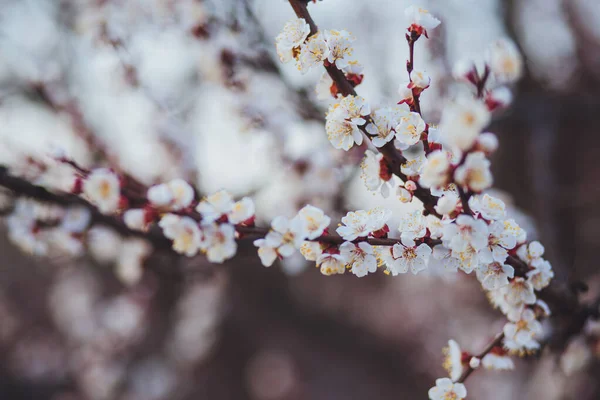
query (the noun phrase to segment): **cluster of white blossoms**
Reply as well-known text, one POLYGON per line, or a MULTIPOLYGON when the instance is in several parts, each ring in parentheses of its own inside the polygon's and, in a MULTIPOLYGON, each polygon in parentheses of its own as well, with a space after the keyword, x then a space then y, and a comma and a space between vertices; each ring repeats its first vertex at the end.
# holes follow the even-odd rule
MULTIPOLYGON (((397 234, 388 236, 387 221, 390 213, 380 210, 349 212, 336 232, 346 241, 341 244, 322 241, 308 246, 293 220, 282 230, 274 224, 270 234, 288 238, 287 242, 262 239, 258 241, 270 264, 277 256, 286 256, 278 247, 284 242, 292 248, 305 248, 307 259, 316 260, 324 275, 343 273, 347 268, 360 277, 374 271, 381 265, 387 274, 418 273, 434 263, 447 269, 475 275, 492 301, 508 318, 502 343, 482 356, 465 358, 455 342, 450 344, 451 378, 439 379, 429 393, 431 399, 466 398, 466 387, 457 382, 464 366, 474 369, 482 365, 488 369, 507 369, 513 367, 507 352, 524 353, 540 348, 537 340, 542 330, 538 319, 549 314, 547 307, 535 294, 548 285, 553 276, 551 265, 542 258, 543 248, 538 242, 527 243, 527 234, 514 220, 507 217, 504 202, 484 192, 494 183, 488 157, 499 147, 496 136, 484 130, 490 122, 494 109, 510 104, 510 90, 504 85, 515 81, 522 73, 522 60, 515 46, 503 39, 491 45, 482 67, 474 62, 458 64, 455 76, 473 87, 473 92, 462 91, 443 108, 439 126, 435 127, 424 121, 420 112, 420 94, 431 85, 431 78, 423 71, 413 68, 413 58, 408 62, 409 81, 400 84, 398 104, 371 109, 365 99, 352 92, 342 96, 331 90, 336 100, 329 108, 326 118, 326 135, 335 149, 347 150, 362 143, 365 136, 380 153, 368 149, 361 165, 363 179, 368 190, 381 193, 385 197, 395 192, 401 202, 411 202, 415 196, 427 204, 428 216, 419 211, 402 215, 397 234), (398 155, 388 160, 391 151, 396 151, 398 155)), ((318 33, 311 35, 295 34, 304 41, 296 52, 299 68, 303 70, 318 64, 343 70, 347 65, 344 61, 350 53, 344 50, 351 40, 346 40, 336 50, 334 59, 328 58, 332 52, 331 35, 318 33)), ((441 22, 425 10, 412 6, 404 12, 409 24, 407 38, 411 48, 421 35, 427 36, 441 22)), ((290 26, 296 26, 298 32, 307 32, 302 24, 292 20, 280 36, 284 37, 290 26)), ((321 91, 337 83, 325 77, 320 84, 321 91)))
POLYGON ((285 25, 282 31, 276 38, 276 47, 280 60, 285 63, 295 59, 297 68, 304 74, 312 68, 326 63, 330 65, 334 65, 341 70, 348 73, 355 73, 361 69, 355 60, 351 59, 353 51, 352 44, 356 39, 346 30, 329 30, 322 32, 317 32, 309 37, 310 27, 304 19, 300 18, 291 20, 285 25))

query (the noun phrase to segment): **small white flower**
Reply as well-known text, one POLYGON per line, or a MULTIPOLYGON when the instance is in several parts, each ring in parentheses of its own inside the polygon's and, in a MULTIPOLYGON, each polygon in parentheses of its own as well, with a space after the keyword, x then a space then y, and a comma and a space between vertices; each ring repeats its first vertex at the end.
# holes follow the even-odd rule
POLYGON ((551 264, 547 261, 543 259, 539 258, 534 260, 531 264, 535 269, 528 271, 526 275, 528 280, 532 285, 534 289, 539 291, 543 289, 548 286, 550 282, 554 275, 551 264))
POLYGON ((355 60, 350 60, 352 61, 348 61, 346 66, 342 69, 344 73, 349 74, 357 75, 361 75, 364 69, 364 68, 359 62, 355 60))
POLYGON ((170 208, 173 210, 180 210, 190 206, 193 200, 195 195, 194 190, 190 184, 185 181, 181 179, 174 179, 166 184, 170 191, 172 195, 172 199, 170 203, 170 208))
POLYGON ((310 32, 310 27, 304 19, 294 19, 287 22, 284 27, 282 32, 276 37, 276 46, 278 55, 281 61, 285 63, 291 61, 294 56, 294 49, 299 47, 304 43, 310 32))
POLYGON ((504 335, 505 333, 504 346, 509 350, 518 352, 536 350, 540 347, 539 343, 535 340, 536 336, 540 336, 542 333, 542 326, 539 321, 536 320, 535 313, 530 309, 525 309, 522 314, 519 320, 507 323, 504 327, 504 335))
POLYGON ((409 177, 417 177, 422 173, 423 167, 426 161, 426 155, 424 149, 424 145, 422 141, 420 141, 415 145, 411 146, 407 148, 402 152, 407 161, 401 165, 401 172, 409 177))
POLYGON ((344 30, 339 31, 335 30, 328 30, 323 33, 329 49, 327 59, 330 63, 334 64, 340 69, 345 69, 348 65, 349 59, 353 52, 352 43, 356 40, 350 33, 344 30))
POLYGON ((366 150, 364 158, 360 166, 362 171, 361 178, 363 179, 368 190, 376 192, 376 191, 380 191, 381 195, 385 198, 389 197, 390 191, 394 183, 394 179, 381 153, 375 153, 370 150, 366 150))
POLYGON ((436 380, 436 386, 430 389, 428 393, 430 400, 463 400, 467 395, 467 391, 465 386, 461 383, 453 383, 451 379, 447 378, 441 378, 436 380))
POLYGON ((342 255, 338 254, 324 253, 318 257, 317 261, 317 265, 320 269, 320 272, 324 275, 329 276, 335 274, 344 274, 345 270, 345 266, 347 262, 342 255))
POLYGON ((258 239, 253 242, 254 246, 258 247, 258 254, 262 264, 266 267, 270 267, 277 258, 278 257, 277 248, 279 244, 279 240, 274 240, 271 232, 264 237, 266 238, 258 239), (271 237, 268 236, 271 235, 271 237))
POLYGON ((405 9, 404 13, 406 20, 409 25, 409 31, 415 31, 419 34, 424 34, 427 38, 428 34, 428 31, 435 29, 441 22, 436 18, 431 15, 428 11, 415 5, 411 5, 405 9))
POLYGON ((431 248, 426 244, 415 245, 414 241, 407 239, 401 239, 401 243, 394 245, 391 252, 392 258, 387 258, 386 263, 387 269, 394 277, 400 273, 406 273, 410 270, 415 275, 419 272, 427 268, 429 258, 432 252, 431 248))
POLYGON ((512 103, 513 97, 512 92, 506 87, 499 87, 489 90, 485 98, 486 104, 490 110, 494 110, 498 108, 503 108, 507 107, 512 103))
POLYGON ((337 227, 336 232, 347 241, 352 241, 360 237, 366 237, 373 232, 383 228, 391 216, 391 211, 389 210, 379 208, 375 208, 368 211, 360 210, 353 212, 348 212, 340 221, 345 225, 337 227))
POLYGON ((129 209, 124 213, 123 218, 125 224, 129 229, 139 231, 144 231, 147 227, 145 213, 144 209, 129 209))
POLYGON ((412 212, 407 212, 401 215, 398 230, 401 234, 401 238, 404 238, 412 240, 419 239, 425 236, 427 229, 427 223, 426 219, 423 214, 420 210, 416 210, 412 212))
POLYGON ((403 104, 392 107, 379 108, 372 113, 372 121, 366 126, 366 130, 372 137, 372 142, 375 147, 382 147, 387 143, 394 139, 395 131, 396 126, 400 123, 401 119, 409 114, 409 111, 407 106, 403 104))
MULTIPOLYGON (((260 242, 259 247, 270 247, 276 250, 278 255, 282 257, 289 257, 294 253, 296 249, 300 247, 304 241, 303 230, 299 219, 294 219, 290 220, 282 216, 278 216, 271 222, 272 229, 265 238, 266 243, 260 242)), ((265 253, 267 250, 263 250, 265 253)))
POLYGON ((508 251, 516 246, 516 239, 505 227, 503 221, 496 221, 488 226, 489 233, 487 246, 480 250, 480 260, 485 263, 498 262, 502 263, 508 258, 508 251))
POLYGON ((410 88, 416 88, 421 90, 425 89, 429 87, 431 82, 431 78, 423 71, 417 70, 413 70, 410 74, 410 88))
POLYGON ((488 243, 488 226, 484 221, 475 219, 471 216, 462 214, 457 218, 455 223, 451 223, 444 226, 443 235, 443 241, 449 244, 446 246, 455 251, 463 251, 470 245, 477 251, 485 247, 488 243))
POLYGON ((235 224, 239 224, 249 220, 255 215, 255 207, 254 203, 251 198, 245 197, 235 203, 234 203, 232 208, 227 215, 229 223, 235 224))
POLYGON ((425 123, 419 114, 415 112, 410 112, 407 116, 402 117, 397 127, 395 128, 396 132, 396 138, 402 143, 406 145, 413 145, 420 141, 421 136, 425 129, 425 123))
POLYGON ((506 39, 500 39, 493 43, 489 50, 488 58, 488 62, 491 72, 498 81, 510 83, 515 81, 521 77, 523 69, 523 61, 520 52, 514 43, 506 39))
POLYGON ((517 250, 517 256, 523 261, 529 264, 533 261, 541 258, 545 252, 545 248, 540 242, 536 241, 532 241, 531 243, 520 246, 517 250))
POLYGON ((431 239, 440 239, 443 234, 443 229, 444 223, 442 220, 431 214, 430 214, 425 217, 426 221, 426 226, 429 231, 431 239))
POLYGON ((467 247, 460 251, 456 250, 452 250, 452 257, 458 259, 460 263, 459 268, 465 272, 465 273, 470 274, 474 269, 478 267, 481 261, 479 257, 478 251, 473 248, 471 244, 467 244, 467 247))
POLYGON ((432 254, 434 259, 438 260, 441 264, 443 268, 447 270, 452 272, 456 272, 461 265, 461 260, 457 258, 452 256, 452 251, 440 244, 435 246, 434 246, 432 254))
POLYGON ((114 213, 118 210, 121 196, 120 189, 120 181, 118 176, 110 170, 105 168, 100 168, 92 171, 85 180, 83 186, 83 192, 89 201, 96 206, 101 213, 106 214, 110 214, 114 213))
POLYGON ((315 92, 318 100, 322 101, 326 101, 331 100, 336 96, 332 93, 332 89, 333 81, 327 72, 324 72, 321 77, 315 88, 315 92))
POLYGON ((490 352, 483 357, 481 361, 484 368, 491 370, 500 370, 498 371, 507 370, 511 370, 515 368, 514 363, 511 358, 507 355, 501 354, 497 354, 493 352, 490 352))
POLYGON ((200 242, 202 238, 202 234, 196 221, 189 217, 183 217, 172 214, 167 214, 161 218, 159 225, 163 230, 163 234, 169 239, 173 241, 172 249, 178 253, 183 254, 189 257, 196 255, 200 247, 200 242))
POLYGON ((449 155, 446 151, 438 150, 432 152, 427 156, 427 160, 423 168, 420 181, 423 186, 429 188, 431 187, 439 189, 447 185, 449 177, 450 161, 449 155))
POLYGON ((67 209, 65 214, 62 219, 61 224, 61 228, 65 231, 73 233, 81 233, 87 229, 90 223, 91 219, 91 215, 90 210, 84 207, 76 206, 67 209))
POLYGON ((478 135, 485 126, 490 122, 491 116, 489 111, 485 105, 479 101, 467 96, 462 96, 446 106, 443 111, 440 123, 440 130, 444 132, 444 140, 445 144, 453 148, 457 148, 463 151, 469 150, 473 145, 478 135))
POLYGON ((474 196, 469 200, 469 205, 473 211, 479 214, 484 218, 489 221, 496 220, 501 220, 506 216, 505 203, 501 200, 497 198, 491 196, 487 194, 482 195, 474 196))
POLYGON ((497 150, 499 146, 499 142, 497 137, 495 134, 488 132, 484 132, 478 136, 477 141, 477 145, 479 149, 483 151, 487 156, 493 153, 497 150))
POLYGON ((476 272, 477 278, 481 283, 483 288, 487 290, 496 290, 509 284, 509 278, 514 278, 514 267, 497 262, 493 262, 488 264, 481 264, 477 267, 476 272))
POLYGON ((129 239, 124 241, 123 241, 118 258, 115 265, 115 273, 118 279, 124 284, 130 286, 139 282, 143 274, 143 262, 152 253, 152 246, 146 241, 142 239, 129 239))
POLYGON ((316 261, 323 252, 322 248, 319 242, 309 241, 305 241, 300 248, 300 252, 304 257, 308 261, 316 261))
POLYGON ((444 358, 443 367, 448 373, 452 381, 457 381, 463 373, 463 367, 462 352, 460 347, 457 342, 453 340, 448 340, 448 346, 443 349, 444 358))
POLYGON ((329 48, 326 41, 321 33, 317 33, 309 38, 300 48, 300 52, 297 64, 297 67, 303 74, 313 67, 319 65, 325 61, 329 55, 329 48))
POLYGON ((377 260, 374 254, 372 246, 364 241, 357 244, 349 242, 344 242, 340 247, 340 253, 351 268, 351 272, 358 277, 366 276, 369 273, 374 273, 377 269, 377 260))
POLYGON ((512 306, 516 306, 522 304, 526 304, 530 305, 536 303, 536 298, 533 287, 530 282, 521 277, 516 277, 510 281, 509 285, 502 287, 502 293, 504 294, 506 302, 512 306))
POLYGON ((436 212, 442 215, 449 215, 455 212, 459 204, 460 198, 456 193, 452 192, 447 192, 439 198, 435 207, 436 212))
POLYGON ((492 185, 493 178, 490 169, 490 163, 483 152, 475 152, 467 155, 464 164, 458 167, 455 172, 455 179, 457 183, 475 192, 480 192, 488 188, 492 185))
POLYGON ((196 209, 202 216, 202 224, 209 224, 230 213, 233 209, 234 204, 232 196, 226 190, 221 190, 205 198, 197 205, 196 209))
POLYGON ((307 205, 298 212, 297 218, 299 219, 302 232, 304 236, 309 239, 315 239, 322 235, 329 225, 331 221, 330 217, 325 215, 324 211, 316 207, 309 205, 307 205))
POLYGON ((504 223, 506 231, 516 238, 518 244, 519 243, 523 243, 526 241, 527 235, 526 231, 519 226, 514 219, 506 219, 508 220, 504 220, 504 223))
POLYGON ((357 126, 365 124, 366 120, 362 117, 369 115, 370 111, 369 106, 362 97, 350 96, 342 97, 338 102, 331 105, 326 117, 326 132, 329 140, 336 149, 349 150, 355 143, 359 145, 362 144, 363 136, 357 126))
POLYGON ((228 259, 232 258, 236 254, 237 248, 237 244, 235 240, 235 227, 230 224, 211 224, 213 225, 203 226, 202 231, 204 237, 200 244, 200 246, 206 253, 208 261, 215 263, 221 263, 228 259))
POLYGON ((414 100, 414 98, 412 90, 409 86, 411 82, 406 81, 402 82, 401 82, 398 88, 398 94, 400 95, 401 99, 401 104, 412 104, 414 100))
POLYGON ((149 201, 153 206, 160 207, 167 207, 172 202, 173 198, 173 194, 171 190, 167 184, 159 184, 150 187, 147 192, 147 197, 149 201))

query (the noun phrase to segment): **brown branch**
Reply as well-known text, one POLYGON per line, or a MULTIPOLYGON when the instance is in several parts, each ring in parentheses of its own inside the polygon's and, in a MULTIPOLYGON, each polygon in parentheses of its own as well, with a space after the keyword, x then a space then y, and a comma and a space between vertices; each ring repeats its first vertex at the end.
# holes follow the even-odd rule
MULTIPOLYGON (((496 347, 501 345, 504 338, 504 332, 497 334, 494 340, 489 343, 482 352, 474 356, 481 360, 485 356, 492 351, 492 349, 496 347)), ((462 374, 456 382, 459 383, 464 383, 469 376, 475 371, 470 365, 468 365, 466 370, 462 374)))

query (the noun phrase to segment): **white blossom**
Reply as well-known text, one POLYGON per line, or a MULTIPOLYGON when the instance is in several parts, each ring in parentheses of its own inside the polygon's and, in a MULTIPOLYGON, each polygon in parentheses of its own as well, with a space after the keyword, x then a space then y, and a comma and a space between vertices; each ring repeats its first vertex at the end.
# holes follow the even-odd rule
POLYGON ((304 240, 302 227, 299 219, 294 219, 290 220, 283 216, 279 216, 274 219, 271 224, 272 230, 266 235, 264 239, 259 239, 253 242, 258 249, 258 254, 264 266, 270 266, 278 256, 283 257, 290 257, 302 244, 304 240))
POLYGON ((415 211, 403 213, 400 220, 398 230, 401 234, 401 238, 404 238, 412 240, 419 239, 425 236, 427 229, 427 221, 421 210, 415 210, 415 211))
POLYGON ((203 238, 199 246, 205 251, 208 261, 215 263, 221 263, 228 259, 232 258, 236 254, 237 248, 237 244, 235 240, 235 227, 230 224, 213 224, 202 227, 203 238))
POLYGON ((522 243, 526 241, 527 235, 526 231, 519 226, 514 219, 506 219, 505 221, 504 219, 504 224, 506 231, 516 238, 517 242, 518 243, 522 243))
POLYGON ((461 265, 461 260, 457 258, 452 256, 452 251, 440 244, 433 247, 432 255, 434 259, 439 261, 442 267, 447 270, 452 272, 456 272, 461 265))
POLYGON ((457 183, 475 192, 480 192, 490 187, 493 179, 490 169, 490 163, 483 152, 475 152, 467 155, 464 164, 458 167, 455 172, 455 179, 457 183))
POLYGON ((329 49, 327 60, 331 63, 336 65, 340 69, 345 69, 348 65, 349 59, 352 55, 353 51, 352 44, 356 39, 348 32, 344 30, 339 31, 335 30, 328 30, 323 33, 329 49))
POLYGON ((528 271, 526 275, 528 280, 532 285, 534 289, 539 291, 543 289, 548 286, 550 282, 554 275, 551 264, 547 261, 543 259, 539 258, 534 260, 531 264, 534 268, 532 270, 528 271))
POLYGON ((329 225, 332 220, 320 209, 311 205, 307 205, 298 212, 297 217, 299 219, 302 232, 305 237, 309 239, 315 239, 322 235, 329 225))
POLYGON ((418 70, 413 70, 410 74, 410 88, 416 88, 422 90, 428 88, 431 82, 431 78, 424 71, 418 70))
POLYGON ((469 200, 469 205, 473 211, 477 213, 487 220, 491 221, 504 219, 506 215, 505 204, 503 201, 487 194, 472 196, 469 200))
POLYGON ((195 195, 194 190, 190 184, 185 181, 181 179, 174 179, 166 184, 171 193, 172 197, 170 204, 170 209, 175 210, 180 210, 186 208, 191 205, 195 195))
POLYGON ((147 226, 146 219, 146 214, 144 209, 128 209, 123 215, 123 219, 126 226, 130 229, 140 231, 145 230, 147 226))
POLYGON ((98 208, 99 211, 104 214, 110 214, 114 213, 118 210, 121 196, 120 189, 120 181, 118 176, 109 169, 104 168, 100 168, 92 171, 85 180, 83 186, 83 192, 87 199, 98 208))
POLYGON ((340 253, 350 267, 352 273, 358 277, 366 276, 369 273, 374 273, 377 269, 377 261, 372 246, 364 241, 357 244, 349 242, 344 242, 340 247, 340 253))
POLYGON ((461 383, 453 383, 451 379, 447 378, 441 378, 436 380, 436 386, 430 389, 428 393, 430 400, 463 400, 467 395, 467 391, 465 386, 461 383))
POLYGON ((495 352, 491 352, 487 354, 481 359, 483 367, 489 370, 496 370, 500 371, 505 370, 511 370, 515 368, 514 363, 511 358, 507 355, 503 355, 494 353, 495 352))
POLYGON ((347 96, 342 98, 336 103, 332 104, 329 109, 326 118, 326 124, 325 128, 329 140, 336 149, 349 150, 355 143, 359 145, 362 144, 363 136, 357 126, 364 125, 366 121, 363 117, 369 115, 370 111, 370 106, 366 103, 362 97, 352 96, 347 96))
POLYGON ((486 106, 479 101, 467 96, 462 96, 446 106, 443 110, 439 128, 444 132, 444 143, 453 148, 457 148, 463 151, 469 150, 473 145, 478 135, 485 126, 489 123, 491 118, 490 113, 486 106))
POLYGON ((442 150, 432 151, 427 157, 427 160, 423 168, 420 181, 423 187, 443 188, 448 182, 450 165, 450 162, 448 153, 442 150))
POLYGON ((409 30, 414 30, 419 34, 423 33, 426 37, 429 31, 434 29, 442 22, 433 16, 426 10, 415 5, 411 5, 405 9, 404 13, 406 20, 410 27, 409 30))
POLYGON ((320 272, 324 275, 329 276, 335 274, 343 274, 345 271, 345 266, 347 262, 342 255, 338 254, 324 253, 318 257, 317 261, 317 265, 320 269, 320 272))
POLYGON ((364 158, 360 166, 362 171, 361 173, 361 177, 364 181, 367 189, 374 192, 379 191, 384 198, 389 198, 390 190, 393 186, 394 179, 381 153, 376 153, 370 150, 366 150, 364 158))
POLYGON ((317 259, 323 252, 320 242, 310 241, 304 241, 300 248, 300 252, 304 257, 308 261, 316 261, 317 259))
POLYGON ((391 107, 377 108, 372 114, 371 122, 366 126, 366 130, 372 137, 371 139, 374 146, 381 147, 387 143, 394 139, 395 130, 402 118, 408 115, 409 111, 407 106, 403 104, 391 107))
POLYGON ((382 229, 391 216, 391 211, 380 208, 375 208, 367 211, 363 210, 358 210, 353 212, 349 212, 340 220, 344 225, 338 227, 335 231, 347 241, 352 241, 360 237, 366 237, 373 232, 382 229))
POLYGON ((520 318, 516 321, 507 323, 503 330, 505 335, 504 346, 509 350, 518 352, 536 350, 540 347, 539 343, 535 340, 536 336, 540 336, 542 333, 542 326, 539 321, 536 320, 535 313, 530 309, 525 309, 520 318))
POLYGON ((319 32, 314 35, 310 36, 308 40, 301 46, 297 66, 301 73, 305 73, 310 69, 323 63, 329 55, 329 48, 324 38, 324 35, 319 32))
POLYGON ((526 304, 530 305, 536 303, 536 298, 533 287, 530 282, 521 277, 516 277, 510 281, 509 285, 502 287, 502 292, 504 295, 507 303, 513 306, 517 306, 521 304, 526 304))
POLYGON ((251 198, 245 197, 240 200, 234 203, 231 209, 227 214, 228 221, 233 224, 239 224, 249 220, 254 217, 255 211, 255 207, 254 203, 251 198))
POLYGON ((285 25, 282 31, 276 38, 276 47, 278 55, 281 61, 285 63, 291 61, 294 56, 294 49, 299 47, 304 43, 310 32, 310 27, 304 19, 299 18, 288 21, 285 25))
POLYGON ((84 207, 77 206, 73 207, 69 207, 63 217, 60 226, 60 228, 68 232, 73 233, 81 233, 85 231, 88 227, 91 221, 91 214, 90 210, 84 207))
POLYGON ((409 177, 415 177, 421 174, 424 165, 426 161, 426 154, 425 154, 423 142, 419 141, 416 145, 411 146, 403 151, 403 154, 407 161, 401 165, 401 172, 409 177))
POLYGON ((165 236, 173 241, 172 249, 178 253, 183 254, 189 257, 196 255, 200 247, 200 243, 202 239, 202 234, 198 225, 198 223, 191 218, 186 216, 180 216, 173 214, 167 214, 159 220, 159 225, 162 229, 165 236))
POLYGON ((459 379, 463 372, 462 352, 460 347, 457 342, 453 340, 448 340, 448 346, 443 349, 444 357, 443 367, 448 373, 452 381, 456 381, 459 379))
POLYGON ((480 259, 485 263, 498 262, 503 263, 508 256, 508 250, 513 249, 516 244, 516 238, 506 228, 503 221, 496 221, 488 226, 489 233, 487 246, 480 250, 480 259))
POLYGON ((499 146, 499 142, 497 137, 495 134, 488 132, 484 132, 478 136, 477 141, 477 147, 487 155, 489 155, 493 153, 497 150, 499 146))
POLYGON ((449 244, 446 246, 455 251, 464 251, 470 244, 476 251, 480 250, 486 246, 488 242, 488 225, 483 221, 464 214, 462 214, 457 218, 455 223, 448 224, 444 226, 443 235, 443 241, 449 244))
POLYGON ((400 273, 406 273, 410 270, 414 275, 427 268, 429 258, 432 252, 431 248, 425 243, 416 246, 415 242, 409 239, 401 239, 401 243, 397 244, 393 246, 389 255, 384 251, 379 254, 385 263, 388 271, 394 276, 398 275, 400 273))
POLYGON ((425 129, 425 123, 419 114, 415 112, 410 112, 409 114, 401 118, 399 124, 395 127, 396 133, 396 138, 402 143, 406 145, 413 145, 420 141, 421 136, 425 129))
POLYGON ((512 41, 505 39, 500 39, 493 43, 489 49, 488 58, 488 64, 492 73, 496 79, 501 82, 513 82, 522 76, 523 66, 523 61, 520 53, 517 47, 512 41))
POLYGON ((162 184, 155 185, 150 187, 147 192, 147 197, 149 201, 153 206, 160 207, 166 207, 170 205, 173 199, 173 193, 167 184, 162 184))
POLYGON ((436 212, 442 215, 449 215, 455 212, 459 204, 460 200, 459 196, 454 192, 449 191, 445 193, 439 198, 435 207, 436 212))
POLYGON ((494 262, 487 264, 480 264, 476 269, 476 276, 481 283, 483 288, 487 290, 496 290, 509 284, 509 278, 514 278, 514 269, 511 265, 502 264, 498 262, 494 262))
POLYGON ((232 212, 234 205, 232 196, 226 190, 221 190, 205 198, 197 205, 196 209, 201 215, 203 224, 209 224, 232 212))
POLYGON ((517 256, 523 261, 529 264, 533 261, 541 258, 545 252, 545 248, 539 241, 533 241, 528 244, 524 244, 517 249, 517 256))

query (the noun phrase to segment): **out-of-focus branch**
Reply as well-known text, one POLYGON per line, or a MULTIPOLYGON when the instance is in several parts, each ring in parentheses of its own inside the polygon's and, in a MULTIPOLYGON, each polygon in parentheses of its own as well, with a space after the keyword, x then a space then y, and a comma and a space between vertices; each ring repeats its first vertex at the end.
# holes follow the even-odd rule
MULTIPOLYGON (((505 336, 503 332, 496 335, 493 341, 492 341, 486 346, 482 352, 475 356, 473 356, 481 360, 485 356, 492 351, 493 348, 500 346, 502 346, 502 342, 505 336)), ((469 376, 476 370, 469 365, 467 367, 457 381, 459 383, 464 383, 469 376)))

